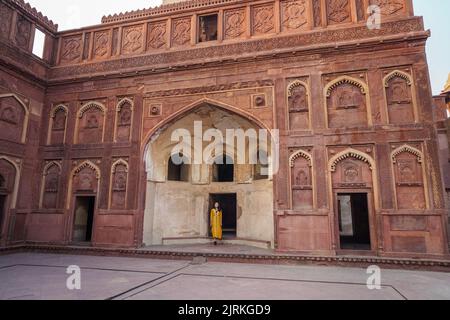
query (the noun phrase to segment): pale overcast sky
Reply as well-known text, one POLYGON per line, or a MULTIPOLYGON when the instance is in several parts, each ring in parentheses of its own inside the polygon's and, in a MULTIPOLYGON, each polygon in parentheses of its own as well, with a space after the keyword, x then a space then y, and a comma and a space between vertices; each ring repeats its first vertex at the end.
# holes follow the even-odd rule
MULTIPOLYGON (((56 23, 59 24, 59 30, 64 30, 99 24, 103 15, 105 15, 152 7, 162 4, 162 0, 69 0, 26 0, 34 7, 41 11, 56 23)), ((438 94, 442 90, 450 72, 450 19, 448 15, 450 11, 450 0, 414 0, 415 11, 416 15, 424 16, 426 28, 432 30, 432 37, 428 42, 427 51, 434 94, 438 94)))

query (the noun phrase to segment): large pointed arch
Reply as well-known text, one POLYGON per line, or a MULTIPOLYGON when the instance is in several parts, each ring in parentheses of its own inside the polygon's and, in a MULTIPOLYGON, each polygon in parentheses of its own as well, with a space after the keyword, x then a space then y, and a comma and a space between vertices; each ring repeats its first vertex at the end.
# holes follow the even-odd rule
POLYGON ((160 122, 149 131, 145 136, 143 140, 142 147, 142 151, 144 151, 149 143, 153 135, 162 129, 169 124, 182 118, 189 113, 202 105, 207 104, 226 110, 241 116, 256 124, 256 125, 262 129, 266 129, 270 133, 272 129, 268 126, 261 120, 254 115, 248 112, 241 109, 217 100, 208 98, 202 98, 190 104, 175 112, 165 119, 160 122))
MULTIPOLYGON (((146 135, 141 146, 142 157, 145 170, 148 174, 152 169, 154 165, 150 156, 152 145, 152 138, 158 133, 171 124, 181 119, 196 109, 204 105, 209 105, 235 114, 242 117, 252 123, 259 128, 267 130, 268 134, 268 140, 273 144, 279 142, 273 135, 271 129, 261 120, 254 115, 246 111, 220 101, 208 98, 204 98, 197 100, 175 112, 152 128, 146 135)), ((151 179, 149 174, 147 179, 151 179)))

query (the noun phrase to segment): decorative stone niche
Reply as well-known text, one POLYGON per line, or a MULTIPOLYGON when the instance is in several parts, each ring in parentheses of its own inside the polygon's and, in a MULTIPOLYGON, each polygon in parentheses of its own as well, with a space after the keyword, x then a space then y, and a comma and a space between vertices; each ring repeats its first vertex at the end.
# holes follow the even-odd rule
POLYGON ((413 86, 413 82, 411 76, 406 72, 395 70, 386 75, 383 82, 384 83, 386 100, 389 119, 390 124, 408 124, 416 122, 414 93, 413 86))
POLYGON ((362 127, 371 126, 372 122, 368 94, 368 88, 366 84, 360 80, 349 76, 342 76, 328 83, 325 88, 325 92, 327 119, 329 128, 362 127))
POLYGON ((128 162, 122 159, 120 159, 113 163, 111 173, 111 179, 110 202, 110 209, 126 209, 126 201, 128 178, 128 162))
POLYGON ((89 144, 102 143, 103 141, 104 130, 106 109, 103 104, 96 102, 88 102, 82 106, 78 113, 77 124, 77 144, 89 144))
POLYGON ((419 146, 402 145, 397 147, 392 153, 392 159, 395 182, 395 186, 397 203, 397 208, 400 210, 410 209, 423 210, 427 209, 427 200, 424 176, 424 158, 419 146))
POLYGON ((117 106, 116 111, 116 118, 115 141, 118 142, 126 142, 130 141, 131 137, 131 133, 133 116, 134 111, 133 102, 131 99, 126 98, 121 100, 120 100, 117 106))
POLYGON ((289 160, 291 175, 290 179, 291 189, 292 209, 296 210, 313 209, 314 205, 312 161, 312 157, 311 154, 303 150, 296 151, 293 151, 289 160))
POLYGON ((287 95, 289 114, 289 130, 306 130, 310 129, 310 116, 309 89, 308 85, 305 81, 301 80, 294 80, 288 85, 287 90, 287 95))

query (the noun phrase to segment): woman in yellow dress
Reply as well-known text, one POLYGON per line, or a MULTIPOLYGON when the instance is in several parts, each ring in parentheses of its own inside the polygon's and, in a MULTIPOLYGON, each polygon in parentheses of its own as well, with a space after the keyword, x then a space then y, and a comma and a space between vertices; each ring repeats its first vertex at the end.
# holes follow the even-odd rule
POLYGON ((215 240, 222 240, 222 236, 223 232, 222 231, 222 224, 223 212, 221 208, 220 207, 219 203, 215 203, 215 207, 211 210, 210 215, 210 223, 212 236, 215 241, 214 244, 217 245, 217 241, 215 240))

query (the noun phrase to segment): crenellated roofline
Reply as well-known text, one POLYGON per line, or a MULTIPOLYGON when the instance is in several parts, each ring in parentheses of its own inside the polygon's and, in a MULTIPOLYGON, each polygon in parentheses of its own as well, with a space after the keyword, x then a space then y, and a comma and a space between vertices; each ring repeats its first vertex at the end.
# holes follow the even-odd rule
POLYGON ((39 11, 28 3, 23 0, 0 0, 3 2, 10 5, 14 6, 18 9, 21 10, 24 15, 28 16, 29 19, 33 20, 42 27, 47 29, 49 31, 56 33, 58 30, 58 24, 56 24, 46 16, 39 11))
POLYGON ((193 10, 202 9, 224 5, 235 4, 241 4, 253 1, 247 0, 188 0, 190 1, 185 1, 167 4, 164 4, 151 8, 131 11, 123 13, 115 14, 102 17, 102 23, 106 23, 123 22, 129 20, 133 20, 146 18, 156 16, 166 15, 188 10, 193 10))

